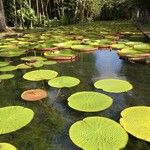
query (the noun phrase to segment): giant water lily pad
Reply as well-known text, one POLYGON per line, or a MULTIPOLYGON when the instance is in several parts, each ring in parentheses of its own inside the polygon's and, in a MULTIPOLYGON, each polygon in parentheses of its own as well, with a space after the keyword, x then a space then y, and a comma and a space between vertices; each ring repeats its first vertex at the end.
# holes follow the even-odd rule
POLYGON ((23 78, 27 80, 33 81, 48 80, 49 80, 56 77, 58 74, 56 71, 50 70, 36 70, 34 71, 29 72, 25 74, 24 74, 23 78))
POLYGON ((134 48, 138 50, 147 50, 147 52, 150 52, 150 44, 142 44, 138 45, 135 45, 134 48))
POLYGON ((5 80, 13 78, 15 76, 12 74, 3 74, 1 75, 0 76, 0 80, 5 80))
POLYGON ((34 113, 31 109, 20 106, 10 106, 6 107, 0 108, 0 134, 4 134, 12 132, 17 130, 27 125, 32 119, 34 115, 34 113))
POLYGON ((25 57, 21 58, 21 60, 33 62, 36 61, 42 61, 46 60, 46 58, 38 56, 27 56, 29 57, 25 57))
POLYGON ((6 66, 10 64, 10 62, 8 62, 0 61, 0 67, 2 67, 6 66))
POLYGON ((6 50, 8 51, 4 50, 6 51, 1 51, 0 53, 0 57, 17 57, 22 55, 27 51, 25 50, 6 50))
POLYGON ((106 109, 112 105, 112 98, 104 94, 99 93, 95 92, 83 91, 85 92, 78 92, 72 95, 68 98, 68 105, 72 108, 79 111, 88 112, 94 112, 101 111, 106 109))
POLYGON ((125 148, 126 145, 128 141, 128 135, 122 127, 116 122, 110 119, 102 117, 98 117, 94 116, 96 117, 89 117, 84 119, 80 121, 75 122, 70 128, 69 131, 69 135, 73 143, 77 145, 79 147, 85 150, 119 150, 125 148))
POLYGON ((15 66, 4 66, 6 67, 1 67, 0 70, 2 72, 13 71, 17 69, 17 67, 15 66))
POLYGON ((46 65, 52 65, 57 64, 57 61, 43 61, 43 64, 46 65))
POLYGON ((28 101, 36 101, 41 100, 47 97, 48 95, 46 91, 42 89, 30 89, 32 90, 28 90, 22 93, 21 96, 22 99, 28 101))
POLYGON ((0 143, 0 150, 17 150, 16 147, 15 147, 12 145, 8 143, 0 143))
POLYGON ((58 88, 62 88, 67 87, 68 88, 73 87, 79 84, 80 82, 80 80, 76 78, 68 76, 60 76, 62 77, 58 77, 50 80, 48 83, 50 86, 58 88))
POLYGON ((121 114, 120 124, 124 127, 125 130, 134 136, 140 139, 150 142, 150 107, 142 106, 137 106, 133 107, 130 107, 122 111, 121 114))
POLYGON ((32 67, 22 63, 23 64, 20 64, 16 66, 18 70, 19 69, 31 69, 32 67))
POLYGON ((49 52, 45 52, 44 55, 46 58, 56 60, 66 60, 75 59, 76 55, 73 51, 69 50, 61 50, 59 51, 49 52))
POLYGON ((110 46, 114 49, 122 49, 126 47, 126 45, 122 43, 117 43, 119 44, 113 44, 110 46))
POLYGON ((71 49, 78 51, 93 51, 99 49, 97 48, 96 48, 90 45, 74 45, 70 47, 72 48, 71 49))
POLYGON ((126 92, 132 89, 134 87, 127 81, 116 79, 102 79, 104 80, 100 80, 96 82, 95 82, 94 86, 98 89, 101 89, 107 92, 117 93, 126 92))

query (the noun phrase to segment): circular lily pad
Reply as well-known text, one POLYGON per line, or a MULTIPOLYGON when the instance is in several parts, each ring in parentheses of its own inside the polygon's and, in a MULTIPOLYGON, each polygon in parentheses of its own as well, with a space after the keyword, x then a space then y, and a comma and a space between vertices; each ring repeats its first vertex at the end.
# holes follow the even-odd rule
POLYGON ((19 69, 31 69, 32 67, 25 64, 20 64, 16 66, 18 70, 19 69))
POLYGON ((17 67, 15 66, 4 66, 6 67, 1 67, 0 70, 2 72, 12 71, 17 70, 17 67))
POLYGON ((121 114, 120 124, 124 127, 125 130, 134 136, 140 139, 150 142, 150 107, 142 106, 137 106, 133 107, 130 107, 122 111, 121 114))
POLYGON ((17 57, 24 54, 26 51, 25 50, 21 50, 17 49, 19 50, 8 50, 0 52, 0 57, 17 57))
POLYGON ((22 60, 32 62, 37 61, 41 61, 48 60, 46 58, 38 56, 27 56, 29 57, 24 57, 20 59, 22 60))
POLYGON ((68 98, 68 105, 72 108, 79 111, 88 112, 94 112, 101 111, 106 109, 112 105, 112 98, 104 94, 99 93, 95 92, 83 91, 85 92, 78 92, 72 95, 68 98))
POLYGON ((122 49, 126 47, 126 45, 121 43, 117 44, 113 44, 110 46, 114 49, 122 49))
POLYGON ((31 109, 20 106, 10 106, 6 107, 0 108, 0 134, 4 134, 8 133, 13 132, 27 125, 32 119, 34 115, 34 113, 31 109))
POLYGON ((28 101, 36 101, 41 100, 47 97, 48 95, 46 91, 41 89, 31 89, 33 90, 28 90, 22 93, 21 96, 22 99, 28 101))
POLYGON ((51 79, 48 83, 50 86, 58 88, 62 88, 67 87, 68 88, 73 87, 79 84, 80 82, 80 80, 76 78, 68 76, 60 76, 62 77, 57 77, 53 79, 51 79))
POLYGON ((43 66, 43 64, 44 66, 43 61, 36 61, 34 62, 27 63, 27 65, 30 65, 28 66, 33 67, 38 68, 43 66))
POLYGON ((2 67, 6 66, 10 64, 10 62, 6 62, 0 61, 0 67, 2 67))
POLYGON ((23 78, 27 80, 33 81, 48 80, 49 80, 56 77, 58 74, 56 71, 50 70, 34 70, 36 71, 31 71, 25 74, 24 74, 23 78))
POLYGON ((17 150, 16 147, 15 147, 12 145, 8 143, 0 143, 0 150, 17 150))
POLYGON ((96 48, 90 45, 74 45, 70 47, 72 48, 71 49, 79 51, 94 51, 98 49, 99 48, 96 48))
POLYGON ((0 76, 0 80, 4 80, 13 78, 15 76, 12 74, 3 74, 1 75, 0 76))
POLYGON ((134 87, 127 81, 116 79, 103 79, 105 80, 100 80, 96 82, 95 82, 94 86, 98 89, 101 89, 107 92, 116 93, 126 92, 132 89, 134 87))
POLYGON ((59 50, 61 51, 56 51, 52 52, 48 51, 50 52, 45 52, 44 55, 46 58, 56 60, 66 60, 75 59, 76 55, 73 51, 69 50, 59 50))
POLYGON ((98 117, 94 116, 96 117, 88 117, 80 121, 75 122, 70 128, 69 131, 69 135, 73 143, 75 144, 79 147, 85 150, 119 150, 125 148, 126 144, 127 146, 128 139, 128 135, 124 129, 116 122, 110 119, 102 117, 98 117))
POLYGON ((52 65, 57 64, 57 61, 44 61, 43 64, 46 65, 52 65))

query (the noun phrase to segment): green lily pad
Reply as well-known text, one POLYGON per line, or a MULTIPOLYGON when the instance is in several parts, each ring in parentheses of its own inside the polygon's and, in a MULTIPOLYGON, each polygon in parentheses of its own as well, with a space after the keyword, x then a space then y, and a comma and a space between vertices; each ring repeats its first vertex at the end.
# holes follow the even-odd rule
POLYGON ((27 80, 34 81, 49 80, 56 77, 58 74, 56 71, 50 70, 34 70, 36 71, 31 71, 25 74, 24 74, 23 78, 27 80))
POLYGON ((15 147, 12 145, 8 143, 0 143, 0 150, 17 150, 16 147, 15 147))
POLYGON ((132 89, 134 87, 127 81, 116 79, 103 79, 105 80, 100 80, 96 82, 95 82, 94 86, 98 89, 101 89, 107 92, 116 93, 126 92, 132 89))
POLYGON ((113 44, 110 46, 114 49, 122 49, 126 47, 126 45, 121 43, 122 44, 113 44))
POLYGON ((124 129, 116 122, 112 120, 107 118, 94 116, 95 117, 88 117, 80 121, 75 122, 70 128, 69 131, 69 135, 73 143, 77 145, 79 147, 85 150, 119 150, 125 148, 126 144, 127 146, 128 139, 128 135, 124 129))
POLYGON ((46 65, 52 65, 57 64, 57 61, 43 61, 43 64, 46 65))
POLYGON ((139 44, 141 45, 136 45, 135 44, 134 49, 141 50, 148 50, 150 53, 150 44, 139 44))
POLYGON ((6 66, 10 64, 10 62, 6 62, 0 61, 0 67, 2 67, 6 66))
POLYGON ((58 88, 62 88, 67 87, 68 88, 73 87, 79 84, 80 82, 80 80, 76 78, 68 76, 60 76, 62 77, 57 77, 53 79, 51 79, 48 83, 50 86, 58 88))
POLYGON ((16 66, 18 70, 19 69, 29 69, 33 68, 25 64, 20 64, 16 66))
POLYGON ((44 61, 37 61, 29 63, 28 64, 29 66, 37 68, 42 67, 44 65, 43 62, 44 61))
POLYGON ((132 47, 136 45, 143 44, 142 42, 128 42, 126 43, 125 44, 125 45, 129 46, 133 46, 132 47))
POLYGON ((7 71, 5 72, 9 71, 13 71, 17 69, 17 67, 15 66, 4 66, 6 67, 1 67, 0 70, 2 72, 4 72, 7 71))
POLYGON ((45 52, 44 55, 46 58, 56 60, 69 60, 67 59, 71 60, 69 59, 75 59, 76 55, 73 51, 69 50, 59 50, 61 51, 56 51, 52 52, 48 51, 50 52, 45 52))
POLYGON ((73 50, 80 51, 93 51, 99 49, 97 48, 96 48, 90 45, 75 45, 71 46, 72 51, 73 50))
POLYGON ((120 124, 122 125, 125 130, 134 136, 140 139, 150 142, 150 107, 142 106, 137 106, 133 107, 130 107, 122 111, 121 114, 120 124))
POLYGON ((0 57, 17 57, 22 55, 25 54, 26 51, 24 50, 8 50, 6 51, 1 51, 0 53, 0 57))
POLYGON ((4 80, 13 78, 15 76, 12 74, 3 74, 1 75, 0 76, 0 80, 4 80))
POLYGON ((72 95, 68 98, 68 105, 72 108, 79 111, 88 112, 94 112, 101 111, 106 109, 112 105, 112 98, 104 94, 99 93, 95 92, 83 91, 85 92, 78 92, 72 95))
POLYGON ((0 108, 0 134, 4 134, 8 133, 13 132, 20 129, 28 124, 33 119, 34 113, 31 109, 20 106, 10 106, 6 107, 0 108))
POLYGON ((41 61, 48 60, 46 58, 38 56, 30 56, 26 57, 20 58, 22 59, 20 60, 32 62, 33 61, 41 61))

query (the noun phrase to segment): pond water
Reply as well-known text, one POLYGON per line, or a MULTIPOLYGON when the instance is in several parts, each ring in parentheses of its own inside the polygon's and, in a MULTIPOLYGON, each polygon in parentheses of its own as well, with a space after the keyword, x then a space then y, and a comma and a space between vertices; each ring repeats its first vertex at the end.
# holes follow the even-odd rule
MULTIPOLYGON (((12 144, 18 148, 18 150, 79 150, 79 148, 74 145, 69 138, 68 130, 73 123, 86 117, 91 116, 102 116, 110 118, 118 122, 120 117, 120 112, 124 109, 131 106, 142 105, 150 106, 150 67, 145 65, 137 64, 133 64, 120 59, 119 58, 115 51, 102 50, 91 53, 80 54, 80 58, 74 62, 59 63, 55 65, 47 66, 41 68, 44 69, 51 69, 57 71, 60 77, 62 75, 66 75, 73 76, 78 78, 82 81, 78 86, 68 89, 62 89, 60 90, 55 88, 49 87, 46 81, 42 82, 32 82, 22 79, 23 74, 27 72, 27 70, 20 70, 14 71, 15 77, 16 78, 5 81, 2 81, 0 85, 0 107, 12 105, 17 105, 24 106, 30 108, 35 112, 35 116, 31 123, 22 129, 10 134, 0 135, 0 142, 7 142, 12 144), (99 92, 104 93, 112 97, 114 101, 111 107, 101 112, 93 113, 84 113, 76 111, 68 107, 67 102, 67 98, 72 94, 79 91, 95 91, 99 92), (130 91, 126 93, 116 94, 112 94, 95 89, 93 85, 95 81, 105 78, 115 78, 127 80, 132 84, 134 88, 130 91), (33 103, 22 101, 20 96, 23 91, 34 88, 46 88, 50 97, 41 102, 33 102, 33 103)), ((128 144, 125 150, 150 150, 150 143, 139 140, 130 135, 128 144)))

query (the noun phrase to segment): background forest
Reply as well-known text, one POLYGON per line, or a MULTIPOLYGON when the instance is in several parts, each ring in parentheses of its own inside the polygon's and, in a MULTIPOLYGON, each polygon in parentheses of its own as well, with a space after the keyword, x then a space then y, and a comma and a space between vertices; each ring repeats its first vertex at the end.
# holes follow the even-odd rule
MULTIPOLYGON (((133 20, 142 18, 142 21, 148 23, 150 19, 149 14, 150 5, 150 1, 148 0, 9 0, 5 1, 3 0, 3 5, 4 7, 2 8, 2 0, 0 0, 1 2, 0 8, 0 12, 4 12, 3 11, 2 9, 4 9, 5 19, 8 26, 13 26, 16 28, 23 28, 44 27, 48 27, 61 25, 72 24, 89 21, 98 20, 115 20, 119 19, 126 20, 133 19, 133 20), (145 17, 142 16, 144 15, 145 17)), ((0 25, 2 21, 0 17, 0 25)))

